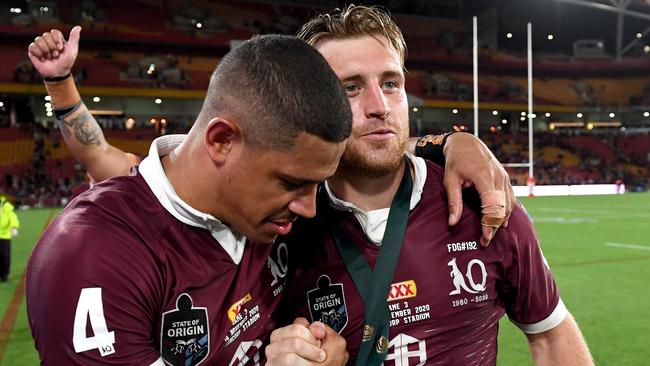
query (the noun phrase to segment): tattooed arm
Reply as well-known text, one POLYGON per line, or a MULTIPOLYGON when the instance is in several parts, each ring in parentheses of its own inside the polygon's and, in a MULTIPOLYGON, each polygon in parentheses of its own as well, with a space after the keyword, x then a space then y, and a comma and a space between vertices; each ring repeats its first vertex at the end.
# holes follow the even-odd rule
POLYGON ((62 119, 57 120, 59 128, 67 145, 75 159, 86 168, 95 181, 101 181, 115 176, 119 176, 128 174, 131 167, 139 163, 139 158, 133 154, 127 153, 109 144, 106 140, 99 125, 83 103, 75 112, 74 112, 62 119))
POLYGON ((44 79, 53 106, 58 115, 57 122, 66 143, 72 154, 78 162, 85 166, 90 175, 98 182, 116 176, 125 175, 129 173, 131 166, 139 164, 139 158, 132 154, 122 151, 107 143, 99 125, 82 101, 70 73, 77 56, 81 28, 77 26, 72 29, 68 42, 59 30, 54 29, 38 37, 28 46, 28 55, 37 70, 44 79))

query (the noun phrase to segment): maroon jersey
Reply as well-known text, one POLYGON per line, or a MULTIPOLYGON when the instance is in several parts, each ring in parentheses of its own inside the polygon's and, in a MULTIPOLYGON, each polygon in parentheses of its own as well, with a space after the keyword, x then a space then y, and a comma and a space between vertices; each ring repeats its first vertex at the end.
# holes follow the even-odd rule
POLYGON ((287 244, 245 244, 240 254, 228 252, 209 229, 183 222, 162 205, 161 197, 165 194, 151 188, 140 173, 135 171, 129 176, 116 178, 100 184, 71 203, 49 227, 37 244, 29 263, 27 275, 27 308, 30 326, 43 364, 48 365, 252 365, 260 363, 259 349, 276 326, 274 313, 283 291, 287 269, 287 244))
MULTIPOLYGON (((402 250, 387 301, 391 316, 388 354, 384 365, 483 365, 496 363, 498 322, 505 312, 524 332, 537 333, 553 328, 565 318, 566 311, 551 273, 546 265, 530 220, 524 210, 518 207, 513 211, 508 227, 499 230, 488 248, 478 244, 481 233, 480 216, 470 209, 464 209, 460 223, 451 229, 447 224, 447 201, 442 183, 442 169, 428 162, 415 181, 414 191, 422 191, 420 201, 412 205, 402 250), (425 171, 426 183, 421 179, 425 171)), ((291 266, 296 266, 288 282, 286 317, 304 316, 312 321, 321 320, 345 336, 352 359, 357 352, 362 335, 364 316, 364 304, 333 242, 331 228, 338 225, 353 239, 373 269, 380 248, 367 237, 361 225, 369 224, 355 217, 351 208, 345 209, 339 202, 337 210, 331 207, 331 202, 326 198, 326 204, 319 205, 317 218, 298 228, 290 240, 291 266)))

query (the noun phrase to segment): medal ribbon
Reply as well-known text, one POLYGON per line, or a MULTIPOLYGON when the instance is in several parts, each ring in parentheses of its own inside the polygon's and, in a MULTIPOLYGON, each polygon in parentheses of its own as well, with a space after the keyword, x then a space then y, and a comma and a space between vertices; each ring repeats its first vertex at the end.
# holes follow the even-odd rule
POLYGON ((372 366, 381 365, 387 354, 390 316, 387 301, 391 283, 399 257, 406 229, 410 207, 410 201, 413 184, 410 172, 410 165, 407 158, 402 180, 391 205, 385 230, 374 272, 370 268, 359 248, 351 238, 338 227, 333 230, 334 240, 359 293, 364 300, 365 308, 365 317, 363 335, 356 361, 356 366, 372 366))

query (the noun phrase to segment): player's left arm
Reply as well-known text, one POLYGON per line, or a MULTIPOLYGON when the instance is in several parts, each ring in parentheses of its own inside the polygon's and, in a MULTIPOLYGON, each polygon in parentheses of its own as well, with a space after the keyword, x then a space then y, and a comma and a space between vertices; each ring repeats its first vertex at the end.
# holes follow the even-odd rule
POLYGON ((566 317, 560 324, 553 328, 544 332, 537 334, 527 334, 529 346, 535 365, 539 366, 552 365, 593 365, 594 363, 584 339, 577 324, 571 314, 567 313, 566 317))
POLYGON ((480 195, 482 211, 482 231, 481 244, 487 246, 498 228, 502 226, 507 226, 509 218, 516 201, 508 174, 484 143, 476 137, 468 133, 452 133, 434 136, 429 135, 418 138, 411 138, 409 142, 409 151, 419 156, 432 161, 445 168, 444 179, 444 185, 447 192, 449 211, 449 226, 457 225, 463 209, 462 189, 467 187, 474 186, 480 195))
POLYGON ((503 248, 503 262, 505 269, 499 289, 499 297, 504 302, 509 319, 526 334, 531 352, 536 365, 592 365, 593 363, 585 341, 574 319, 565 306, 560 296, 559 289, 546 259, 543 254, 532 222, 522 207, 516 207, 512 214, 508 228, 500 232, 495 239, 501 242, 498 248, 503 248))

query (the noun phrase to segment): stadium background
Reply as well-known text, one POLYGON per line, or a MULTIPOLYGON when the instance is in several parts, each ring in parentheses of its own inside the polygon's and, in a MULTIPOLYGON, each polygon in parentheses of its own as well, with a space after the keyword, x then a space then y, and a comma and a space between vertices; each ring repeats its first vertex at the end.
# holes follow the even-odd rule
MULTIPOLYGON (((650 342, 650 193, 650 140, 650 3, 644 0, 420 0, 371 2, 389 8, 403 31, 409 48, 407 81, 412 135, 457 130, 473 131, 472 16, 478 16, 479 54, 479 135, 502 163, 528 162, 528 133, 526 59, 526 22, 533 23, 534 165, 537 184, 584 184, 625 182, 629 195, 522 198, 536 224, 543 249, 559 283, 564 301, 577 318, 598 365, 648 365, 647 346, 650 342)), ((34 37, 57 26, 66 34, 75 23, 84 27, 74 75, 85 101, 102 126, 109 142, 124 150, 144 156, 156 135, 186 132, 198 112, 209 77, 220 57, 240 41, 261 33, 293 33, 308 17, 344 4, 338 1, 222 1, 140 0, 3 1, 0 5, 0 192, 18 205, 22 225, 19 236, 14 239, 11 280, 0 287, 0 365, 32 365, 38 363, 25 318, 22 275, 27 258, 42 229, 85 183, 84 169, 76 164, 59 136, 42 83, 26 56, 26 48, 34 37)), ((531 365, 523 336, 506 321, 502 322, 499 365, 531 365)), ((526 185, 527 169, 509 168, 513 184, 526 185)))

